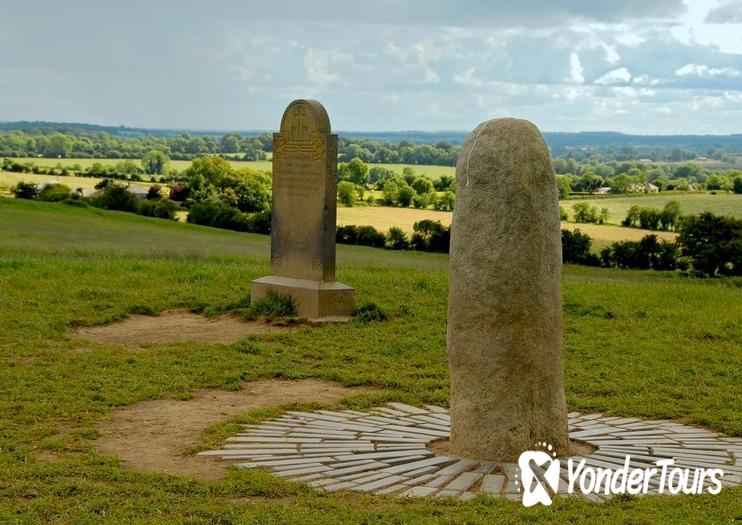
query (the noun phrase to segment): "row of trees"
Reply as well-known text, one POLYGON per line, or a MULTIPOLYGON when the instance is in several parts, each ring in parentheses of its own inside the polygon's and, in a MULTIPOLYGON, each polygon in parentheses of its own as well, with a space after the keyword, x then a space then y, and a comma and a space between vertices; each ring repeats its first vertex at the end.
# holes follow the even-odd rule
POLYGON ((626 217, 622 222, 622 226, 633 227, 638 227, 644 229, 664 231, 673 230, 677 228, 680 223, 681 215, 681 206, 679 202, 675 201, 668 201, 662 209, 646 207, 641 207, 637 205, 632 206, 629 210, 626 217))
POLYGON ((367 190, 375 190, 382 191, 382 199, 369 198, 367 202, 389 206, 425 208, 432 207, 437 210, 452 211, 455 199, 455 182, 453 177, 444 175, 435 180, 423 175, 417 175, 413 167, 404 167, 401 174, 379 166, 370 166, 358 158, 353 158, 347 163, 342 163, 338 168, 338 200, 342 205, 351 206, 363 199, 367 190))
POLYGON ((676 241, 660 240, 654 234, 646 236, 638 241, 620 241, 602 249, 599 257, 591 252, 592 238, 578 230, 562 230, 563 262, 608 267, 665 270, 692 270, 696 275, 715 276, 719 275, 738 276, 742 275, 742 220, 706 212, 696 216, 686 216, 677 222, 678 237, 676 241))
POLYGON ((359 245, 398 250, 411 250, 442 253, 448 253, 450 242, 450 226, 444 226, 440 221, 423 220, 416 222, 413 226, 413 234, 409 237, 400 227, 393 227, 385 234, 371 226, 361 226, 349 225, 336 227, 336 242, 343 244, 359 245))
POLYGON ((151 150, 145 154, 141 161, 125 160, 118 161, 114 164, 95 162, 85 169, 78 163, 66 167, 60 163, 53 167, 46 166, 27 161, 19 162, 10 158, 4 158, 1 166, 3 171, 66 176, 83 176, 138 181, 143 180, 145 175, 149 175, 151 180, 153 175, 173 174, 168 169, 170 158, 160 150, 151 150))
POLYGON ((140 200, 124 186, 107 179, 95 187, 100 191, 90 197, 83 197, 80 189, 74 190, 63 184, 47 184, 41 187, 34 184, 21 182, 12 189, 16 198, 62 203, 80 207, 92 206, 109 210, 129 212, 147 216, 169 219, 174 219, 179 206, 168 198, 168 189, 153 185, 150 189, 145 200, 140 200))
POLYGON ((272 146, 272 137, 269 132, 247 138, 233 133, 221 136, 192 136, 187 133, 176 136, 148 136, 126 137, 100 132, 73 132, 61 133, 56 131, 43 129, 34 131, 22 131, 0 132, 0 156, 15 157, 83 158, 120 159, 142 159, 148 151, 159 150, 170 158, 180 160, 189 160, 200 156, 218 154, 233 155, 244 160, 260 160, 265 159, 272 146))
MULTIPOLYGON (((589 162, 636 161, 640 159, 647 159, 653 162, 679 162, 691 160, 698 158, 700 153, 704 153, 709 158, 714 160, 733 163, 735 159, 732 153, 722 147, 710 146, 705 150, 698 148, 694 149, 677 146, 673 147, 655 147, 626 145, 621 147, 610 146, 598 147, 568 147, 564 156, 579 162, 589 162)), ((732 152, 737 152, 738 148, 732 147, 732 152)))
POLYGON ((688 269, 688 260, 679 258, 679 245, 675 242, 664 240, 658 240, 657 236, 653 234, 644 237, 638 241, 627 240, 616 242, 602 249, 600 253, 600 263, 606 267, 664 270, 688 269))
POLYGON ((440 165, 455 166, 458 155, 458 149, 449 142, 443 141, 433 144, 416 144, 408 140, 403 140, 396 144, 374 140, 355 139, 340 137, 339 142, 340 162, 348 162, 355 158, 367 163, 395 163, 429 165, 440 165))
POLYGON ((642 185, 647 182, 657 187, 659 191, 687 191, 691 184, 710 191, 734 191, 742 194, 742 171, 738 170, 703 169, 699 164, 691 162, 680 165, 661 165, 638 162, 578 163, 575 159, 565 158, 556 158, 553 162, 555 171, 558 175, 558 184, 561 198, 565 198, 573 192, 591 193, 602 187, 611 187, 610 191, 617 194, 643 191, 642 185))
MULTIPOLYGON (((677 241, 659 240, 655 234, 646 236, 638 241, 621 241, 613 243, 601 251, 599 256, 591 252, 592 238, 578 230, 561 230, 563 263, 622 268, 665 270, 692 270, 696 275, 715 276, 720 275, 737 276, 742 275, 742 220, 704 213, 698 216, 691 216, 683 219, 677 241)), ((446 253, 449 249, 450 239, 450 228, 437 221, 424 220, 415 223, 411 238, 400 228, 393 227, 385 234, 370 226, 338 226, 336 238, 338 243, 363 245, 390 249, 426 251, 446 253)))
MULTIPOLYGON (((140 159, 150 149, 161 150, 173 159, 188 160, 203 155, 223 154, 249 160, 263 160, 272 150, 272 134, 267 132, 241 134, 179 133, 141 130, 55 123, 25 123, 5 125, 0 133, 0 155, 14 157, 42 156, 47 157, 108 158, 123 158, 140 159)), ((698 159, 699 148, 636 146, 628 145, 617 147, 610 145, 610 138, 591 133, 589 137, 561 137, 557 134, 546 134, 555 154, 562 156, 555 166, 559 173, 582 176, 574 165, 596 165, 593 173, 604 178, 621 174, 615 170, 608 174, 605 167, 623 163, 644 164, 663 161, 681 162, 698 159), (576 147, 573 142, 585 139, 596 147, 576 147)), ((395 142, 400 134, 382 135, 375 138, 340 137, 339 146, 340 160, 344 162, 357 158, 369 163, 390 163, 455 165, 459 147, 446 140, 436 142, 434 137, 417 134, 414 141, 406 139, 395 142)), ((738 149, 733 139, 708 147, 704 153, 710 159, 733 163, 738 149)))
MULTIPOLYGON (((572 206, 575 223, 586 223, 605 224, 609 218, 609 210, 604 207, 599 210, 596 206, 592 206, 585 202, 577 202, 572 206)), ((559 208, 560 220, 564 221, 569 220, 568 214, 561 205, 559 208)))
MULTIPOLYGON (((221 154, 249 161, 266 159, 272 150, 272 133, 264 133, 248 136, 232 133, 218 136, 202 135, 193 136, 187 133, 176 136, 140 136, 128 137, 101 132, 75 131, 62 132, 44 128, 35 130, 0 132, 0 156, 15 157, 142 159, 148 151, 157 150, 175 160, 190 160, 200 156, 221 154)), ((444 141, 433 144, 416 144, 406 139, 396 143, 341 137, 339 141, 339 161, 346 162, 356 157, 367 163, 397 163, 455 166, 458 150, 449 142, 444 141)))
MULTIPOLYGON (((643 207, 637 205, 631 206, 621 224, 625 226, 660 231, 666 231, 675 230, 681 222, 681 204, 677 201, 668 201, 662 209, 643 207)), ((572 206, 574 222, 585 223, 604 224, 608 222, 609 216, 609 208, 593 206, 583 201, 578 201, 572 206)), ((560 220, 569 221, 569 215, 563 206, 559 206, 560 220)))

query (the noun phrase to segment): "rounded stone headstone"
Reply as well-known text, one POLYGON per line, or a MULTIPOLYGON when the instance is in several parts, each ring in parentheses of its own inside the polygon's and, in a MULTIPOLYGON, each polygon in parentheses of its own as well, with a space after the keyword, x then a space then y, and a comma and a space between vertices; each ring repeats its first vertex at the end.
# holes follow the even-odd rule
POLYGON ((548 442, 561 454, 569 452, 567 417, 562 364, 561 238, 556 181, 547 147, 539 130, 529 121, 508 118, 491 120, 479 125, 467 138, 458 157, 456 173, 456 199, 451 238, 447 345, 451 382, 451 453, 470 458, 513 461, 525 450, 533 449, 537 442, 548 442))
POLYGON ((259 301, 270 291, 293 298, 298 315, 316 321, 347 321, 352 314, 354 291, 351 287, 335 281, 336 241, 336 213, 337 135, 332 133, 328 115, 322 104, 314 100, 299 99, 290 103, 282 116, 279 132, 273 134, 272 183, 271 259, 271 275, 251 281, 251 301, 259 301))

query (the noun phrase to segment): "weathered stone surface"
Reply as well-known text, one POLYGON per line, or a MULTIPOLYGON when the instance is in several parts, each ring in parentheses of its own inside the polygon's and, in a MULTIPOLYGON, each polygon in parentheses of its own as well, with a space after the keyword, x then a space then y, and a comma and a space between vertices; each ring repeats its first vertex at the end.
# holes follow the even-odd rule
POLYGON ((271 257, 271 275, 252 282, 251 296, 253 301, 259 300, 270 290, 293 297, 296 302, 299 316, 314 319, 341 320, 350 316, 353 308, 353 289, 335 281, 336 182, 337 162, 337 135, 331 133, 330 121, 325 109, 319 102, 312 100, 297 100, 290 103, 283 115, 279 132, 273 136, 273 167, 271 257))
POLYGON ((456 174, 456 205, 453 218, 450 263, 447 345, 451 378, 451 453, 472 458, 514 462, 522 451, 534 448, 536 442, 545 441, 553 445, 559 454, 569 453, 567 416, 562 367, 561 243, 557 187, 547 147, 538 129, 530 122, 514 119, 495 119, 479 125, 468 137, 459 155, 456 174))
POLYGON ((331 133, 330 122, 325 109, 319 102, 311 100, 298 100, 291 103, 284 112, 279 133, 274 134, 273 163, 273 195, 271 265, 271 275, 319 281, 335 281, 335 255, 337 136, 331 133))

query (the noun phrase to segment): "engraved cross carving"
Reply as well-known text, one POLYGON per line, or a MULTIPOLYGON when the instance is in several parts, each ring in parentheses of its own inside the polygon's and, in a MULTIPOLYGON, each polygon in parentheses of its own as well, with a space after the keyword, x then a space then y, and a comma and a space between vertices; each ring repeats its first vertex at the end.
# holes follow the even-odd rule
POLYGON ((291 132, 291 138, 294 140, 309 140, 308 126, 305 123, 306 114, 305 114, 303 105, 299 105, 294 109, 293 122, 291 132))

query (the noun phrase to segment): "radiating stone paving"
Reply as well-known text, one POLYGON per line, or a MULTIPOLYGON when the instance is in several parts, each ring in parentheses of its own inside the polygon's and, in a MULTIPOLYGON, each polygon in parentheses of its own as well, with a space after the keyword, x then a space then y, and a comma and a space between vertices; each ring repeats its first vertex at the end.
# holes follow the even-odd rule
MULTIPOLYGON (((330 491, 341 490, 405 496, 455 497, 466 501, 481 493, 517 500, 521 498, 517 464, 488 462, 452 457, 426 449, 429 443, 449 437, 450 425, 448 410, 436 406, 416 407, 400 403, 390 403, 366 413, 352 410, 306 412, 290 411, 278 418, 255 425, 243 425, 245 432, 229 438, 222 449, 199 453, 205 456, 218 456, 243 468, 266 468, 280 476, 330 491)), ((616 469, 623 468, 626 454, 631 456, 631 466, 639 468, 657 467, 653 462, 665 458, 675 458, 674 468, 721 468, 724 472, 722 482, 725 487, 742 483, 742 439, 726 437, 712 432, 667 421, 647 420, 573 412, 569 414, 570 437, 596 447, 596 451, 574 459, 586 458, 588 466, 616 469)), ((567 495, 566 461, 562 461, 558 493, 567 495)), ((610 497, 603 494, 577 494, 591 501, 601 501, 610 497)), ((654 478, 649 493, 658 494, 658 478, 654 478)))

